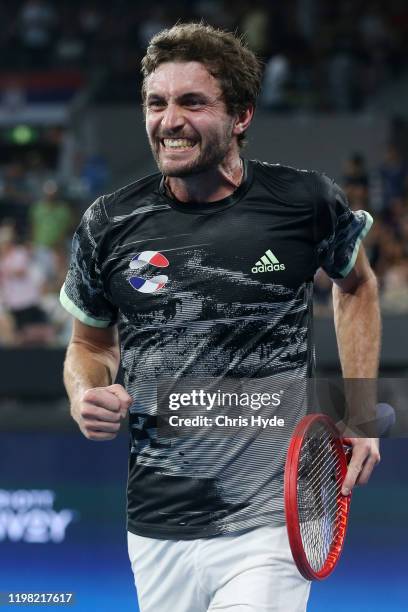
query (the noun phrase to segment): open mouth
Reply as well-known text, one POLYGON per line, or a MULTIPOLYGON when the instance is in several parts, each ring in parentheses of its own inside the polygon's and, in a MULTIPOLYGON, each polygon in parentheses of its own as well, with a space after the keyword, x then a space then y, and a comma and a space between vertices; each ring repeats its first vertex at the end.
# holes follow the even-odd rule
POLYGON ((164 138, 160 139, 160 143, 163 148, 167 151, 184 151, 192 149, 198 142, 190 139, 182 138, 164 138))

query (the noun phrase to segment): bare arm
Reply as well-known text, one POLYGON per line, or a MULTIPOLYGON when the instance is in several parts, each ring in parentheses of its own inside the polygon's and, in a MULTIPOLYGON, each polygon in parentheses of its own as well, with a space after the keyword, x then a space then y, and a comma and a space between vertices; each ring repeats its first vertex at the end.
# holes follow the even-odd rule
MULTIPOLYGON (((364 422, 364 405, 368 405, 372 415, 375 405, 375 384, 367 385, 364 380, 377 378, 379 361, 381 329, 377 282, 366 256, 363 247, 360 247, 355 266, 349 275, 344 279, 336 279, 333 288, 334 319, 339 353, 344 379, 359 379, 363 381, 360 385, 351 383, 348 404, 361 413, 357 418, 364 422)), ((343 488, 345 495, 357 483, 366 484, 374 467, 380 460, 378 438, 350 438, 353 448, 353 454, 343 488)))
POLYGON ((355 266, 348 276, 344 279, 335 279, 333 287, 334 318, 343 378, 376 378, 378 374, 381 329, 377 282, 366 256, 363 247, 360 247, 355 266))
POLYGON ((119 430, 121 417, 124 418, 133 400, 121 385, 113 384, 118 370, 120 357, 117 328, 113 327, 100 329, 86 325, 74 318, 72 338, 68 347, 64 367, 64 382, 71 404, 71 414, 86 437, 95 440, 105 440, 114 438, 119 430))

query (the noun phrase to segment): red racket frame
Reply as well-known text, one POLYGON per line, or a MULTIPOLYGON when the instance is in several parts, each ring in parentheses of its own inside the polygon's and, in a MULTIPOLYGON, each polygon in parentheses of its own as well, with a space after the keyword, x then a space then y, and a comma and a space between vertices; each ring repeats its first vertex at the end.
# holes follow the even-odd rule
POLYGON ((284 478, 284 493, 286 522, 289 541, 294 560, 301 574, 308 580, 322 580, 331 574, 337 563, 343 547, 347 526, 351 498, 351 494, 347 496, 340 496, 337 502, 342 518, 336 537, 332 544, 325 564, 319 571, 315 571, 310 565, 306 557, 302 542, 299 521, 297 493, 297 479, 300 450, 309 428, 317 421, 324 423, 333 434, 335 447, 340 460, 341 480, 342 483, 347 471, 347 459, 340 436, 335 424, 326 414, 312 414, 306 416, 299 422, 294 431, 288 450, 284 478))

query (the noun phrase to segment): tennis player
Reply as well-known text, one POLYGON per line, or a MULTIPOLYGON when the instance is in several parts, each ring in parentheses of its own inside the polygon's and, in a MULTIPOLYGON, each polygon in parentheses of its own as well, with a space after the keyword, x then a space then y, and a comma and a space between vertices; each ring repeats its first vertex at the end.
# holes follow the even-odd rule
MULTIPOLYGON (((373 378, 377 376, 380 328, 376 280, 360 243, 373 222, 366 211, 351 212, 341 188, 323 174, 242 158, 240 152, 252 119, 260 87, 261 71, 258 61, 236 36, 199 24, 180 24, 153 37, 142 63, 144 109, 147 135, 159 172, 98 198, 86 211, 74 236, 71 263, 61 295, 62 304, 74 317, 73 333, 66 357, 64 375, 73 417, 89 440, 111 440, 118 434, 121 421, 129 413, 131 439, 128 487, 128 546, 142 612, 267 611, 305 611, 310 585, 297 570, 291 556, 285 528, 282 488, 284 458, 289 440, 278 433, 254 439, 249 436, 179 436, 167 443, 157 432, 158 388, 161 380, 179 381, 204 377, 265 382, 280 374, 287 381, 298 381, 313 375, 312 280, 320 266, 334 279, 333 299, 337 337, 344 378, 373 378), (124 372, 124 386, 114 383, 120 362, 124 372)), ((379 457, 377 439, 353 439, 353 456, 344 485, 344 494, 357 483, 366 483, 379 457)))

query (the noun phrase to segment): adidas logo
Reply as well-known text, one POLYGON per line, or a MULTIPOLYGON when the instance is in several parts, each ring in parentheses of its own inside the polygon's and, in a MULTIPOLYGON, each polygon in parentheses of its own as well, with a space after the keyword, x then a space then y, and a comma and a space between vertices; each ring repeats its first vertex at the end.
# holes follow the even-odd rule
POLYGON ((285 265, 279 263, 279 261, 269 248, 265 253, 260 259, 260 260, 256 262, 255 266, 251 269, 252 273, 258 273, 276 271, 280 271, 285 270, 285 265))

